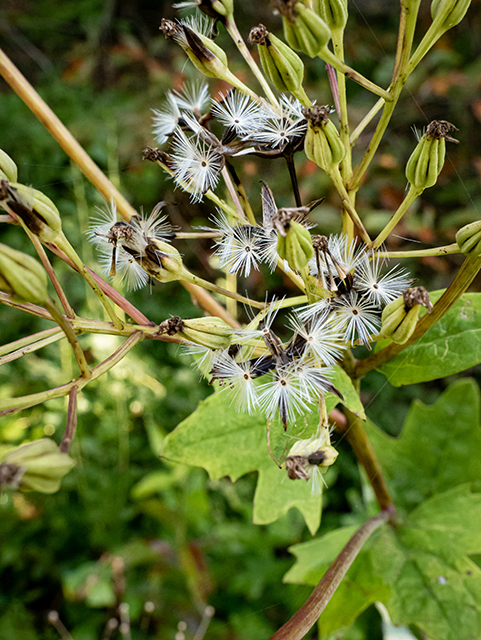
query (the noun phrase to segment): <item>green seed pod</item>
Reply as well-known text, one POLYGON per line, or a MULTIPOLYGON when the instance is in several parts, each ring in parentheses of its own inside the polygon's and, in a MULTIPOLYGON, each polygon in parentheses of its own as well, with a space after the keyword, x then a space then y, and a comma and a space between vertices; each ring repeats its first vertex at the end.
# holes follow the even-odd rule
POLYGON ((10 157, 7 153, 0 149, 0 179, 4 179, 12 182, 16 182, 18 174, 17 167, 14 161, 10 157))
POLYGON ((348 17, 348 11, 347 0, 313 0, 312 8, 315 13, 320 16, 332 31, 345 29, 348 17))
POLYGON ((197 8, 210 17, 219 20, 224 24, 226 20, 232 19, 234 6, 232 0, 197 0, 196 4, 197 8))
POLYGON ((456 241, 462 253, 474 257, 481 257, 481 221, 476 221, 461 228, 456 234, 456 241))
POLYGON ((421 191, 434 185, 444 165, 446 149, 445 144, 446 140, 457 142, 456 140, 448 136, 449 131, 457 128, 445 121, 433 121, 428 126, 425 133, 420 140, 408 161, 405 172, 406 177, 409 183, 415 188, 421 191))
POLYGON ((0 244, 0 277, 6 286, 6 291, 23 301, 32 302, 38 304, 43 304, 48 300, 47 285, 47 278, 46 273, 40 263, 32 257, 3 244, 0 244))
POLYGON ((306 227, 295 221, 290 221, 285 228, 285 235, 279 232, 277 247, 277 252, 281 258, 287 261, 290 267, 299 271, 303 269, 314 255, 314 250, 312 244, 311 235, 306 227))
POLYGON ((404 344, 412 335, 416 327, 421 306, 425 306, 430 312, 432 308, 428 292, 422 287, 415 287, 408 290, 401 296, 386 306, 382 313, 382 325, 380 333, 383 337, 389 339, 398 344, 404 344))
POLYGON ((223 319, 216 317, 208 317, 189 319, 184 320, 179 317, 173 317, 166 320, 159 325, 158 334, 165 335, 177 336, 211 349, 227 349, 231 344, 231 340, 233 333, 232 329, 223 319))
POLYGON ((61 220, 58 210, 54 203, 46 196, 41 192, 37 190, 19 183, 10 183, 4 180, 0 180, 0 204, 4 209, 17 215, 28 230, 39 238, 43 242, 54 242, 57 238, 62 229, 61 220))
POLYGON ((263 69, 268 78, 275 87, 280 91, 289 91, 295 94, 302 85, 304 74, 304 66, 302 61, 296 53, 287 45, 274 35, 269 33, 263 24, 251 30, 249 37, 249 42, 257 44, 259 55, 263 69))
POLYGON ((445 19, 440 27, 444 31, 445 31, 457 25, 464 17, 471 3, 471 0, 432 0, 431 7, 431 15, 434 21, 441 12, 448 4, 450 7, 445 19))
POLYGON ((315 106, 303 109, 303 113, 309 123, 304 145, 304 149, 307 157, 328 173, 338 166, 345 156, 346 150, 340 139, 337 129, 329 118, 330 110, 328 106, 313 105, 315 106))
POLYGON ((166 243, 151 237, 142 255, 136 255, 135 258, 139 265, 153 278, 163 283, 181 279, 184 274, 184 269, 182 259, 179 252, 172 246, 166 243))
POLYGON ((321 17, 301 2, 297 2, 294 8, 287 6, 283 9, 277 4, 283 16, 284 35, 289 45, 294 49, 302 51, 313 58, 327 45, 331 37, 331 34, 328 26, 321 17))
POLYGON ((61 480, 71 469, 75 465, 75 461, 66 454, 60 452, 59 448, 53 440, 45 438, 19 447, 7 453, 0 466, 0 476, 3 480, 10 475, 11 482, 16 484, 21 489, 39 491, 45 493, 53 493, 60 488, 61 480))

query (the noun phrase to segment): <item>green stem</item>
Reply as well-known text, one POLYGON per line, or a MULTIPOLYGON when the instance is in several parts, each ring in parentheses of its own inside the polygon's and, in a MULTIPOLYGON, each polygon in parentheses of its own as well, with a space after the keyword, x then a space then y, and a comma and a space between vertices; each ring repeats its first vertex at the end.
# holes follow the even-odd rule
POLYGON ((344 63, 344 62, 331 52, 326 45, 317 56, 319 57, 329 64, 346 77, 350 78, 371 92, 381 97, 388 102, 393 99, 390 93, 369 80, 344 63))
POLYGON ((72 348, 73 352, 81 373, 82 377, 89 378, 91 377, 91 372, 86 360, 85 355, 75 334, 70 325, 62 314, 58 310, 55 304, 54 300, 50 299, 45 303, 45 307, 49 312, 65 334, 72 348))
POLYGON ((410 188, 403 201, 386 226, 379 234, 373 243, 372 247, 375 249, 382 245, 387 238, 415 200, 424 191, 421 189, 417 189, 411 185, 410 188))
POLYGON ((385 100, 381 97, 366 115, 357 126, 354 130, 350 136, 350 144, 354 145, 357 140, 362 132, 379 111, 385 104, 385 100))
POLYGON ((53 336, 57 336, 63 333, 59 327, 52 327, 52 328, 41 331, 1 346, 0 347, 0 357, 21 349, 32 344, 49 338, 53 336))
POLYGON ((255 76, 258 80, 266 96, 271 103, 277 107, 279 106, 278 101, 259 67, 252 56, 239 31, 233 17, 229 20, 226 20, 226 29, 231 37, 234 41, 239 51, 249 66, 255 76))
POLYGON ((449 245, 427 249, 408 251, 378 252, 377 255, 381 258, 393 259, 402 258, 418 258, 436 256, 440 256, 461 253, 457 242, 449 245))
POLYGON ((360 236, 367 245, 371 246, 371 239, 364 226, 357 212, 351 202, 350 196, 345 187, 338 167, 335 167, 329 174, 341 198, 344 209, 346 210, 353 223, 357 228, 360 236))
POLYGON ((85 279, 99 299, 108 315, 112 321, 114 326, 118 329, 122 328, 122 322, 115 312, 115 310, 109 298, 106 296, 93 277, 63 233, 56 241, 56 244, 67 256, 72 262, 77 270, 85 279))
POLYGON ((481 258, 466 258, 452 283, 445 291, 441 297, 435 304, 431 312, 426 314, 420 319, 412 336, 406 343, 402 344, 392 343, 383 349, 358 362, 356 366, 355 373, 356 377, 362 377, 369 371, 378 367, 388 361, 408 347, 425 334, 455 303, 468 288, 478 273, 481 268, 481 258))
POLYGON ((388 91, 389 99, 384 105, 383 111, 368 147, 360 163, 354 172, 350 182, 349 189, 357 192, 362 178, 369 166, 377 150, 394 111, 404 85, 408 77, 406 71, 412 46, 420 1, 401 0, 401 15, 398 36, 398 44, 391 85, 388 91))
POLYGON ((231 298, 249 306, 261 309, 265 307, 264 303, 257 302, 233 292, 227 290, 197 276, 184 269, 181 279, 182 280, 220 294, 228 298, 231 298))
POLYGON ((68 383, 52 389, 34 394, 15 398, 0 399, 0 415, 31 407, 52 399, 68 395, 73 387, 78 387, 79 391, 91 381, 99 377, 119 363, 138 342, 143 339, 143 333, 140 331, 136 331, 109 357, 91 370, 91 377, 87 378, 82 376, 68 383))
MULTIPOLYGON (((346 150, 346 155, 342 162, 342 170, 341 174, 345 182, 349 180, 352 173, 352 153, 351 149, 347 103, 345 75, 336 69, 337 77, 340 114, 339 122, 340 130, 340 138, 346 150)), ((332 40, 335 53, 340 60, 344 62, 344 48, 343 44, 344 36, 344 29, 332 30, 332 40)))
POLYGON ((19 358, 22 356, 40 349, 61 339, 64 337, 63 332, 60 328, 56 327, 42 332, 37 333, 17 341, 4 346, 0 349, 0 353, 5 350, 6 347, 10 349, 7 355, 0 355, 0 366, 19 358), (24 342, 22 346, 15 348, 11 348, 18 343, 24 342), (46 336, 39 339, 40 334, 49 334, 46 336), (30 340, 30 343, 26 343, 25 340, 30 340))
POLYGON ((372 533, 385 524, 392 518, 392 510, 386 510, 367 520, 352 537, 331 565, 302 607, 292 616, 290 620, 271 636, 270 640, 302 640, 319 618, 353 562, 372 533))

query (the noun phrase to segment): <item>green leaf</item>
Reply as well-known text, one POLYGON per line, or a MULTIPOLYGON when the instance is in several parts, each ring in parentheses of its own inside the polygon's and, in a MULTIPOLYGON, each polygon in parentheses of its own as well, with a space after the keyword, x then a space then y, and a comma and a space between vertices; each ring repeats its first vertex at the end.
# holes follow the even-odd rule
MULTIPOLYGON (((462 296, 444 316, 421 337, 418 341, 401 352, 388 362, 378 368, 388 379, 392 385, 398 386, 428 381, 454 374, 481 363, 481 293, 467 293, 462 296)), ((433 303, 442 296, 443 291, 430 292, 430 298, 433 303)), ((420 316, 427 312, 422 311, 420 316)))
POLYGON ((338 366, 334 367, 334 374, 332 381, 335 387, 342 393, 343 397, 342 403, 361 419, 365 420, 366 418, 363 405, 357 392, 351 380, 345 371, 338 366))
MULTIPOLYGON (((391 438, 368 422, 368 434, 376 452, 395 503, 402 517, 396 529, 383 528, 375 533, 358 556, 320 618, 320 639, 331 640, 341 637, 360 613, 375 601, 384 602, 395 625, 416 625, 434 640, 477 640, 481 635, 481 570, 467 556, 481 553, 481 494, 470 493, 473 486, 481 487, 479 476, 479 462, 481 458, 480 401, 479 389, 472 380, 462 380, 453 384, 431 407, 415 402, 406 420, 402 434, 398 439, 391 438)), ((350 527, 334 531, 319 539, 293 547, 292 551, 297 557, 296 565, 286 574, 286 581, 316 584, 354 530, 350 527)))
POLYGON ((437 493, 467 482, 474 482, 477 489, 481 490, 480 468, 481 452, 481 431, 479 423, 480 409, 480 391, 474 380, 464 379, 452 384, 432 406, 426 405, 419 401, 414 401, 404 424, 400 438, 391 438, 368 421, 366 425, 369 438, 377 454, 395 504, 398 508, 411 509, 418 504, 437 493))

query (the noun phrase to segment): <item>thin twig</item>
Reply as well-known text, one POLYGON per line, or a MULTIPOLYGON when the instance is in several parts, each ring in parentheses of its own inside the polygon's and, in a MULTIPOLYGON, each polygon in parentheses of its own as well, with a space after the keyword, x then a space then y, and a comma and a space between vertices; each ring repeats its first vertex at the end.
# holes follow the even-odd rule
POLYGON ((70 390, 68 395, 69 395, 68 407, 67 422, 65 430, 59 449, 63 453, 69 454, 71 446, 75 433, 77 425, 77 411, 78 387, 74 385, 70 390))

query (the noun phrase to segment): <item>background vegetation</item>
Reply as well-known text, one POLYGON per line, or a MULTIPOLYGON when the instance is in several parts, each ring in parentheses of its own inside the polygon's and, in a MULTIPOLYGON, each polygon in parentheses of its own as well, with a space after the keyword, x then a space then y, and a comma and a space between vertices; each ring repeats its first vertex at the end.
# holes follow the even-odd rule
MULTIPOLYGON (((179 631, 192 639, 208 604, 216 609, 207 634, 211 639, 260 640, 268 637, 298 608, 310 591, 308 587, 282 584, 282 577, 294 562, 286 548, 311 537, 298 510, 293 510, 270 526, 252 526, 253 473, 232 484, 227 478, 212 482, 203 470, 169 464, 158 457, 162 439, 211 392, 175 344, 143 343, 106 376, 88 386, 79 401, 80 423, 71 454, 79 461, 56 495, 2 494, 0 498, 0 638, 8 640, 50 640, 59 636, 46 617, 54 608, 76 640, 97 640, 120 602, 129 603, 133 638, 174 638, 179 631), (155 604, 152 614, 145 613, 146 601, 155 604)), ((119 0, 64 0, 4 0, 0 9, 0 44, 94 159, 135 206, 148 211, 160 200, 168 200, 172 222, 185 230, 209 216, 210 204, 192 205, 153 165, 141 161, 141 148, 152 144, 150 109, 158 107, 167 88, 178 88, 190 73, 183 55, 157 32, 162 17, 174 17, 172 6, 158 2, 119 0)), ((450 145, 447 163, 436 187, 423 193, 418 206, 398 229, 391 248, 401 248, 415 242, 432 245, 452 243, 457 228, 481 217, 481 2, 474 0, 466 21, 447 33, 410 81, 360 197, 368 229, 376 232, 404 198, 404 167, 415 142, 411 126, 421 128, 434 118, 449 120, 458 127, 459 146, 450 145)), ((47 193, 62 212, 65 233, 89 265, 96 264, 85 234, 89 217, 102 200, 22 102, 0 80, 0 146, 18 163, 21 181, 47 193)), ((397 28, 398 3, 352 1, 346 57, 359 71, 384 84, 392 62, 397 28)), ((413 398, 432 404, 454 378, 393 389, 375 371, 367 379, 363 396, 369 417, 391 435, 398 434, 413 398)), ((61 343, 2 367, 0 377, 1 396, 29 394, 64 382, 71 378, 72 362, 68 348, 61 343)), ((350 448, 338 437, 340 455, 325 496, 321 533, 350 522, 361 502, 362 487, 358 469, 350 448)), ((0 420, 0 448, 46 435, 61 438, 67 405, 60 399, 0 420)), ((187 317, 199 314, 178 282, 127 294, 149 318, 159 322, 174 314, 187 317)), ((308 161, 299 167, 303 201, 326 196, 326 201, 314 217, 323 233, 338 231, 338 202, 325 177, 308 161)), ((284 165, 258 164, 248 158, 241 169, 254 201, 258 200, 260 174, 271 185, 279 205, 291 205, 284 165)), ((406 265, 419 283, 431 290, 446 287, 461 256, 448 256, 406 265)), ((48 323, 2 307, 1 326, 2 343, 47 327, 48 323)), ((253 2, 239 8, 239 26, 244 34, 259 21, 280 32, 280 22, 268 8, 253 2)), ((381 618, 373 607, 361 617, 345 637, 351 640, 382 638, 381 618)), ((216 272, 205 247, 186 243, 178 245, 188 266, 212 278, 216 272)), ((67 270, 60 275, 73 305, 97 307, 80 277, 67 270)), ((322 104, 331 101, 325 70, 307 65, 309 92, 322 104)), ((354 84, 347 86, 352 116, 363 113, 373 100, 354 84)), ((84 337, 94 358, 112 349, 116 337, 84 337)), ((30 252, 27 239, 4 224, 0 229, 3 242, 30 252)), ((269 291, 280 294, 288 284, 277 276, 269 277, 269 291)), ((248 283, 253 296, 260 284, 254 273, 248 283)), ((481 381, 481 366, 464 373, 481 381)), ((429 3, 422 3, 422 20, 428 21, 429 3)), ((239 59, 232 68, 242 74, 239 59)), ((229 46, 223 33, 218 43, 229 46)))

